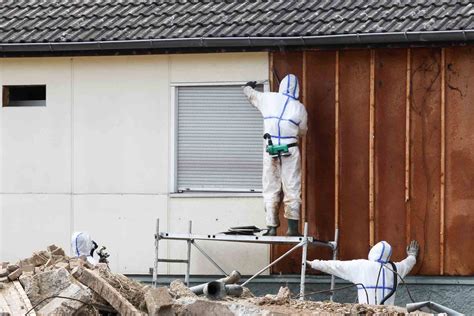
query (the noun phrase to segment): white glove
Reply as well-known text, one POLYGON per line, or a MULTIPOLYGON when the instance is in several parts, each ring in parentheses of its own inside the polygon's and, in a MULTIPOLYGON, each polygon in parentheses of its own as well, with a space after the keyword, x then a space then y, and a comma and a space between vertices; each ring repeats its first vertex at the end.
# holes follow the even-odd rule
POLYGON ((415 257, 415 259, 418 255, 419 249, 419 245, 417 241, 416 240, 412 240, 410 244, 407 247, 407 255, 409 256, 411 255, 415 257))

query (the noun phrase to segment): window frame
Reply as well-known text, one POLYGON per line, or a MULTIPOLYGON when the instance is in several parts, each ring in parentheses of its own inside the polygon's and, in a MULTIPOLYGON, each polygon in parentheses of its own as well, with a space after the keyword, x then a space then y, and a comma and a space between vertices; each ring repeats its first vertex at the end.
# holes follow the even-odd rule
POLYGON ((25 108, 46 107, 47 105, 47 101, 48 89, 46 83, 34 84, 11 84, 5 83, 1 85, 2 93, 2 103, 1 108, 25 108), (24 88, 33 87, 44 87, 44 100, 27 100, 15 101, 12 105, 10 101, 8 95, 6 91, 13 87, 26 87, 24 88), (8 100, 10 102, 7 102, 7 98, 8 100))
MULTIPOLYGON (((169 142, 171 146, 169 161, 169 193, 174 196, 187 194, 195 196, 200 195, 206 196, 208 197, 214 195, 221 197, 224 196, 260 196, 262 192, 261 190, 249 191, 244 191, 240 189, 231 190, 227 189, 220 190, 218 189, 198 191, 178 191, 178 120, 178 100, 177 91, 179 87, 212 86, 244 86, 247 81, 220 81, 216 82, 179 82, 170 84, 170 116, 169 120, 170 124, 169 137, 169 142)), ((262 84, 264 93, 269 91, 269 80, 264 80, 257 83, 262 84)))

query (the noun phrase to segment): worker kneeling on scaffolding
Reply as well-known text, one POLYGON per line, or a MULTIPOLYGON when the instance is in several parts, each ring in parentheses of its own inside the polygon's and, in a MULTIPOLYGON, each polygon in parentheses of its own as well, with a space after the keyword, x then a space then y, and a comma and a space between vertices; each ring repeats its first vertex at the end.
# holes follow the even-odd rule
POLYGON ((280 226, 278 212, 283 187, 285 209, 284 216, 288 221, 288 236, 298 236, 298 222, 300 218, 301 192, 301 164, 298 140, 307 132, 307 113, 303 104, 298 101, 299 95, 299 85, 296 75, 290 74, 283 78, 280 84, 278 93, 255 91, 256 81, 248 82, 244 88, 244 92, 251 104, 260 111, 264 119, 264 137, 266 141, 263 162, 263 174, 262 178, 264 199, 268 232, 264 235, 275 236, 277 227, 280 226))
POLYGON ((328 260, 322 260, 306 261, 312 268, 326 273, 331 274, 356 284, 358 289, 358 303, 378 305, 393 305, 395 300, 395 293, 398 283, 409 273, 416 263, 416 259, 419 249, 418 241, 412 241, 407 248, 407 257, 400 262, 394 262, 389 261, 392 253, 392 246, 385 241, 381 241, 372 247, 368 255, 368 260, 361 259, 348 261, 328 260))

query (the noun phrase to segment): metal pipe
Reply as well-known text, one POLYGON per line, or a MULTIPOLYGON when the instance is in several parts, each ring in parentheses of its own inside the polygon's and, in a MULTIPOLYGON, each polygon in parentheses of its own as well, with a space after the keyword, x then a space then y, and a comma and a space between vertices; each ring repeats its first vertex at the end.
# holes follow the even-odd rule
MULTIPOLYGON (((234 284, 241 280, 241 273, 235 270, 231 272, 229 276, 216 280, 214 281, 222 282, 227 285, 228 284, 234 284)), ((190 288, 191 291, 198 295, 203 294, 205 286, 209 283, 202 283, 204 284, 197 285, 190 288)))
POLYGON ((219 281, 212 281, 206 284, 205 285, 203 291, 206 296, 210 299, 221 299, 225 297, 226 296, 225 285, 223 282, 219 281))
POLYGON ((234 284, 227 285, 220 281, 213 281, 205 284, 203 291, 207 298, 212 299, 223 299, 227 295, 234 296, 238 297, 242 295, 243 291, 243 286, 234 284))
POLYGON ((466 41, 470 41, 474 40, 474 30, 451 30, 452 31, 412 32, 380 32, 376 33, 354 34, 321 35, 315 36, 271 37, 204 37, 140 40, 65 42, 37 43, 5 43, 0 45, 0 52, 6 53, 11 52, 36 52, 81 51, 94 51, 105 50, 134 49, 177 48, 242 47, 270 47, 286 46, 317 45, 340 45, 363 44, 398 43, 421 42, 466 41))
POLYGON ((244 286, 247 284, 256 277, 263 273, 266 270, 283 259, 285 257, 300 247, 304 244, 304 242, 300 242, 277 259, 266 266, 259 271, 258 272, 243 283, 242 286, 244 286))

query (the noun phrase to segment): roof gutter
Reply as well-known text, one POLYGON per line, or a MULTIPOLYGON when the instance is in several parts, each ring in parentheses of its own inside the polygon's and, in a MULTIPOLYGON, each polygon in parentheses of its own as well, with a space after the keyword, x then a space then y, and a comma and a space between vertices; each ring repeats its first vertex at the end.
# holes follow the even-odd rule
POLYGON ((474 30, 458 30, 454 31, 414 32, 370 33, 315 36, 281 37, 221 37, 217 38, 209 37, 169 39, 131 40, 121 41, 104 41, 70 42, 32 43, 6 43, 0 44, 0 53, 19 52, 50 52, 83 51, 128 50, 170 48, 214 48, 237 47, 270 47, 293 46, 309 46, 379 44, 396 43, 451 42, 449 41, 462 42, 474 41, 474 30))

